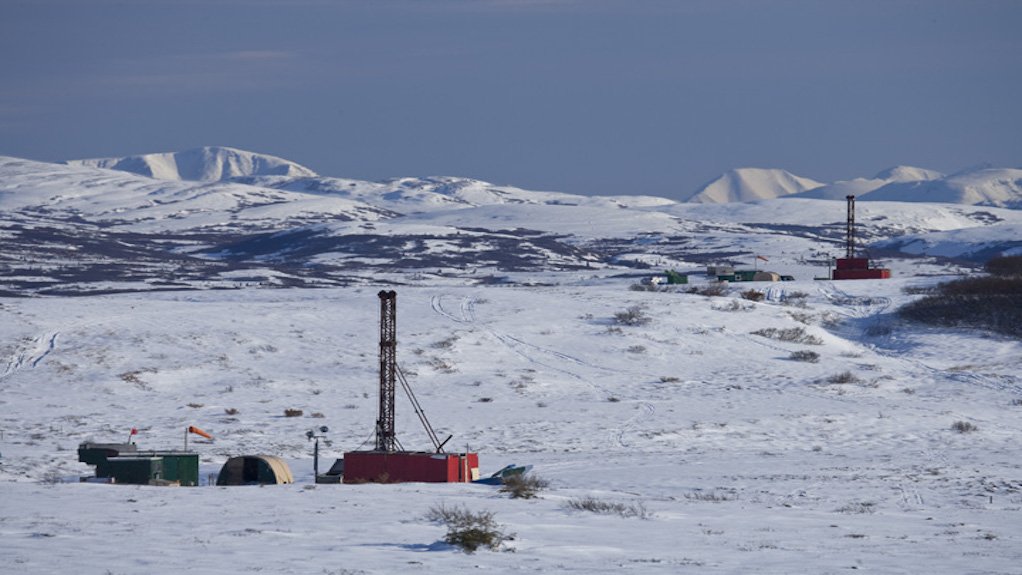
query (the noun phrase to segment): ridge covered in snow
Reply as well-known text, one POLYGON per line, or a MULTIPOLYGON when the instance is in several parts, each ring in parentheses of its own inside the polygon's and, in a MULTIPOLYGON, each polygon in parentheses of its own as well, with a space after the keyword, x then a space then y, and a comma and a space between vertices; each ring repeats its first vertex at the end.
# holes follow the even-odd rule
POLYGON ((861 198, 867 194, 889 184, 897 182, 912 182, 936 180, 945 176, 939 172, 908 166, 897 166, 882 171, 871 178, 858 178, 830 183, 808 191, 792 195, 787 197, 843 200, 849 195, 854 195, 861 198))
POLYGON ((883 186, 871 192, 863 199, 886 201, 954 203, 960 204, 993 206, 1018 209, 1022 209, 1022 169, 1010 169, 983 168, 976 170, 961 172, 939 179, 893 182, 883 186))
POLYGON ((87 166, 125 171, 162 180, 217 181, 237 177, 267 175, 306 177, 316 176, 315 172, 299 164, 275 156, 250 152, 228 147, 202 147, 179 152, 155 153, 121 157, 71 160, 65 162, 70 165, 87 166))

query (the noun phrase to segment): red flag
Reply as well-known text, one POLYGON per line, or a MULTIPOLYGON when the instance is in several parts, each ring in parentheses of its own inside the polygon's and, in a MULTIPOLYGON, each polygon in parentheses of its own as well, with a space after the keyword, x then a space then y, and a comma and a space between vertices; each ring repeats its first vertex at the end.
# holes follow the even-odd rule
POLYGON ((130 431, 130 435, 133 436, 138 434, 138 432, 137 428, 132 427, 130 431))

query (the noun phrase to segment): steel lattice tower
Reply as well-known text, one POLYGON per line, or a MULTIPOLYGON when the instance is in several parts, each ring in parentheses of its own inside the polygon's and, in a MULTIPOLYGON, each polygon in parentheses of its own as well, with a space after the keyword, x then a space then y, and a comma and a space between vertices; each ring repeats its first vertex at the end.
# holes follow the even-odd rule
POLYGON ((380 291, 378 295, 381 303, 380 338, 380 380, 379 417, 377 421, 376 438, 376 451, 392 452, 396 451, 395 415, 396 361, 396 291, 380 291))
POLYGON ((846 196, 847 204, 846 240, 846 258, 851 259, 855 257, 855 196, 853 195, 846 196))

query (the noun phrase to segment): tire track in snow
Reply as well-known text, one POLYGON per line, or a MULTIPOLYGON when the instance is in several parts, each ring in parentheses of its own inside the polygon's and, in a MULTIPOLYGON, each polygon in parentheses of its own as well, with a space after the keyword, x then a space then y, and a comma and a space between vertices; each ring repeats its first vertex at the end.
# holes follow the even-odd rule
MULTIPOLYGON (((537 359, 535 352, 552 356, 556 359, 583 367, 597 370, 607 374, 630 374, 626 371, 597 365, 558 351, 533 344, 511 335, 500 333, 488 327, 482 327, 487 333, 505 345, 508 349, 529 362, 563 374, 589 386, 598 393, 608 397, 612 394, 606 389, 573 371, 537 359)), ((475 312, 475 298, 463 297, 459 305, 460 317, 446 310, 443 304, 443 295, 433 295, 430 301, 431 307, 436 313, 457 323, 477 326, 475 312)), ((616 443, 626 448, 631 446, 624 441, 624 436, 644 414, 646 418, 655 416, 656 408, 652 403, 636 399, 641 411, 624 422, 615 435, 616 443)))

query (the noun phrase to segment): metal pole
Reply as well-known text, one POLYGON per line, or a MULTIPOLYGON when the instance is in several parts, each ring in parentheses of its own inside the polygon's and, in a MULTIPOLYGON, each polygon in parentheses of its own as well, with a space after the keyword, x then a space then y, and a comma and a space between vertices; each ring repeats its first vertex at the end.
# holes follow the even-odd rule
POLYGON ((318 446, 319 442, 319 438, 318 435, 315 439, 314 450, 314 483, 318 483, 319 471, 318 458, 319 454, 319 450, 318 446))

